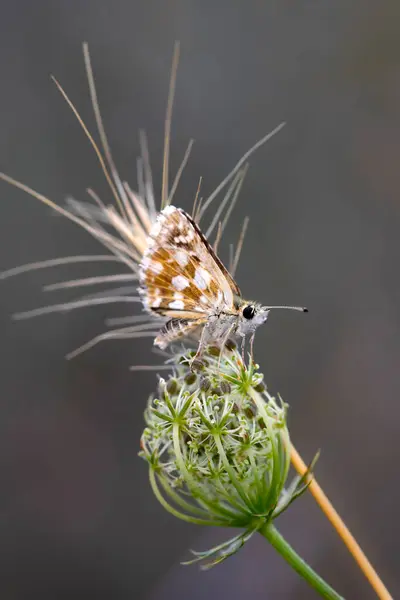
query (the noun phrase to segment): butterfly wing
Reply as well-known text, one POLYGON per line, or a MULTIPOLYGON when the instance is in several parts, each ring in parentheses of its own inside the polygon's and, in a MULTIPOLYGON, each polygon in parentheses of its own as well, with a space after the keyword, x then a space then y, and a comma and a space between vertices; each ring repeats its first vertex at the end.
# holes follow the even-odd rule
POLYGON ((145 306, 149 311, 171 317, 199 318, 201 314, 205 317, 217 308, 233 311, 236 297, 240 297, 240 290, 213 250, 195 222, 182 210, 169 205, 159 215, 150 233, 148 248, 141 263, 140 277, 142 298, 145 306))

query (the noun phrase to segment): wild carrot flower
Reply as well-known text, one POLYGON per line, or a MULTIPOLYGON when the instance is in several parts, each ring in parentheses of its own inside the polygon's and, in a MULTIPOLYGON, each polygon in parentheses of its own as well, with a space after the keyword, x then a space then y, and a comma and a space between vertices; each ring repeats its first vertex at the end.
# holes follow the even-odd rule
POLYGON ((281 400, 277 400, 268 393, 257 365, 250 361, 249 365, 244 364, 237 348, 230 344, 221 355, 218 348, 212 347, 190 368, 193 353, 184 351, 175 355, 166 362, 173 368, 173 373, 166 379, 160 379, 156 396, 150 399, 145 415, 146 426, 141 439, 141 455, 149 464, 150 479, 155 495, 165 508, 174 515, 187 521, 200 524, 243 528, 244 532, 218 547, 199 555, 198 559, 210 559, 209 565, 215 564, 234 552, 255 532, 271 523, 307 486, 307 477, 297 478, 286 488, 290 459, 290 443, 286 420, 287 407, 281 400))

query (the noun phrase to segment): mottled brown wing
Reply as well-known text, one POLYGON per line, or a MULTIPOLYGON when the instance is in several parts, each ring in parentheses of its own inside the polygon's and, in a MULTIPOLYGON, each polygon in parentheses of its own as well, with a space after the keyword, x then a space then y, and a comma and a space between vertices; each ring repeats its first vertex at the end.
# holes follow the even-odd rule
POLYGON ((150 233, 148 248, 142 261, 140 274, 141 292, 144 304, 148 310, 172 317, 174 315, 187 318, 195 318, 202 314, 208 314, 218 308, 234 311, 235 299, 240 296, 240 290, 219 259, 197 225, 183 210, 168 205, 159 215, 150 233))

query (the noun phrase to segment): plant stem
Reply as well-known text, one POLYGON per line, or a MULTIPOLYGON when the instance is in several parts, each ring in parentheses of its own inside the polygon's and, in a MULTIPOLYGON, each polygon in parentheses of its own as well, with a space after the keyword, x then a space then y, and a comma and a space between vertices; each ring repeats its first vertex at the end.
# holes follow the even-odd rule
MULTIPOLYGON (((315 479, 313 478, 310 483, 309 489, 314 498, 345 544, 355 560, 375 591, 380 600, 392 600, 392 597, 359 545, 315 479)), ((306 465, 297 451, 292 444, 291 449, 291 461, 293 466, 300 475, 304 475, 307 469, 306 465)))
POLYGON ((320 577, 294 550, 285 540, 274 526, 270 523, 266 523, 259 531, 271 544, 284 559, 291 565, 293 569, 311 585, 322 597, 331 600, 343 600, 343 598, 320 577))

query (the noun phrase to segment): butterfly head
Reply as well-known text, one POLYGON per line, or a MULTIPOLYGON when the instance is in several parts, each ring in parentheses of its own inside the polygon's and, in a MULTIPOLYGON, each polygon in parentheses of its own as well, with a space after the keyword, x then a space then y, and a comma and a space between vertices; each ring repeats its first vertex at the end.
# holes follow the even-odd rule
POLYGON ((241 336, 245 336, 249 334, 253 334, 259 325, 264 324, 268 317, 269 310, 257 303, 243 301, 239 309, 240 317, 238 329, 238 334, 241 336))

